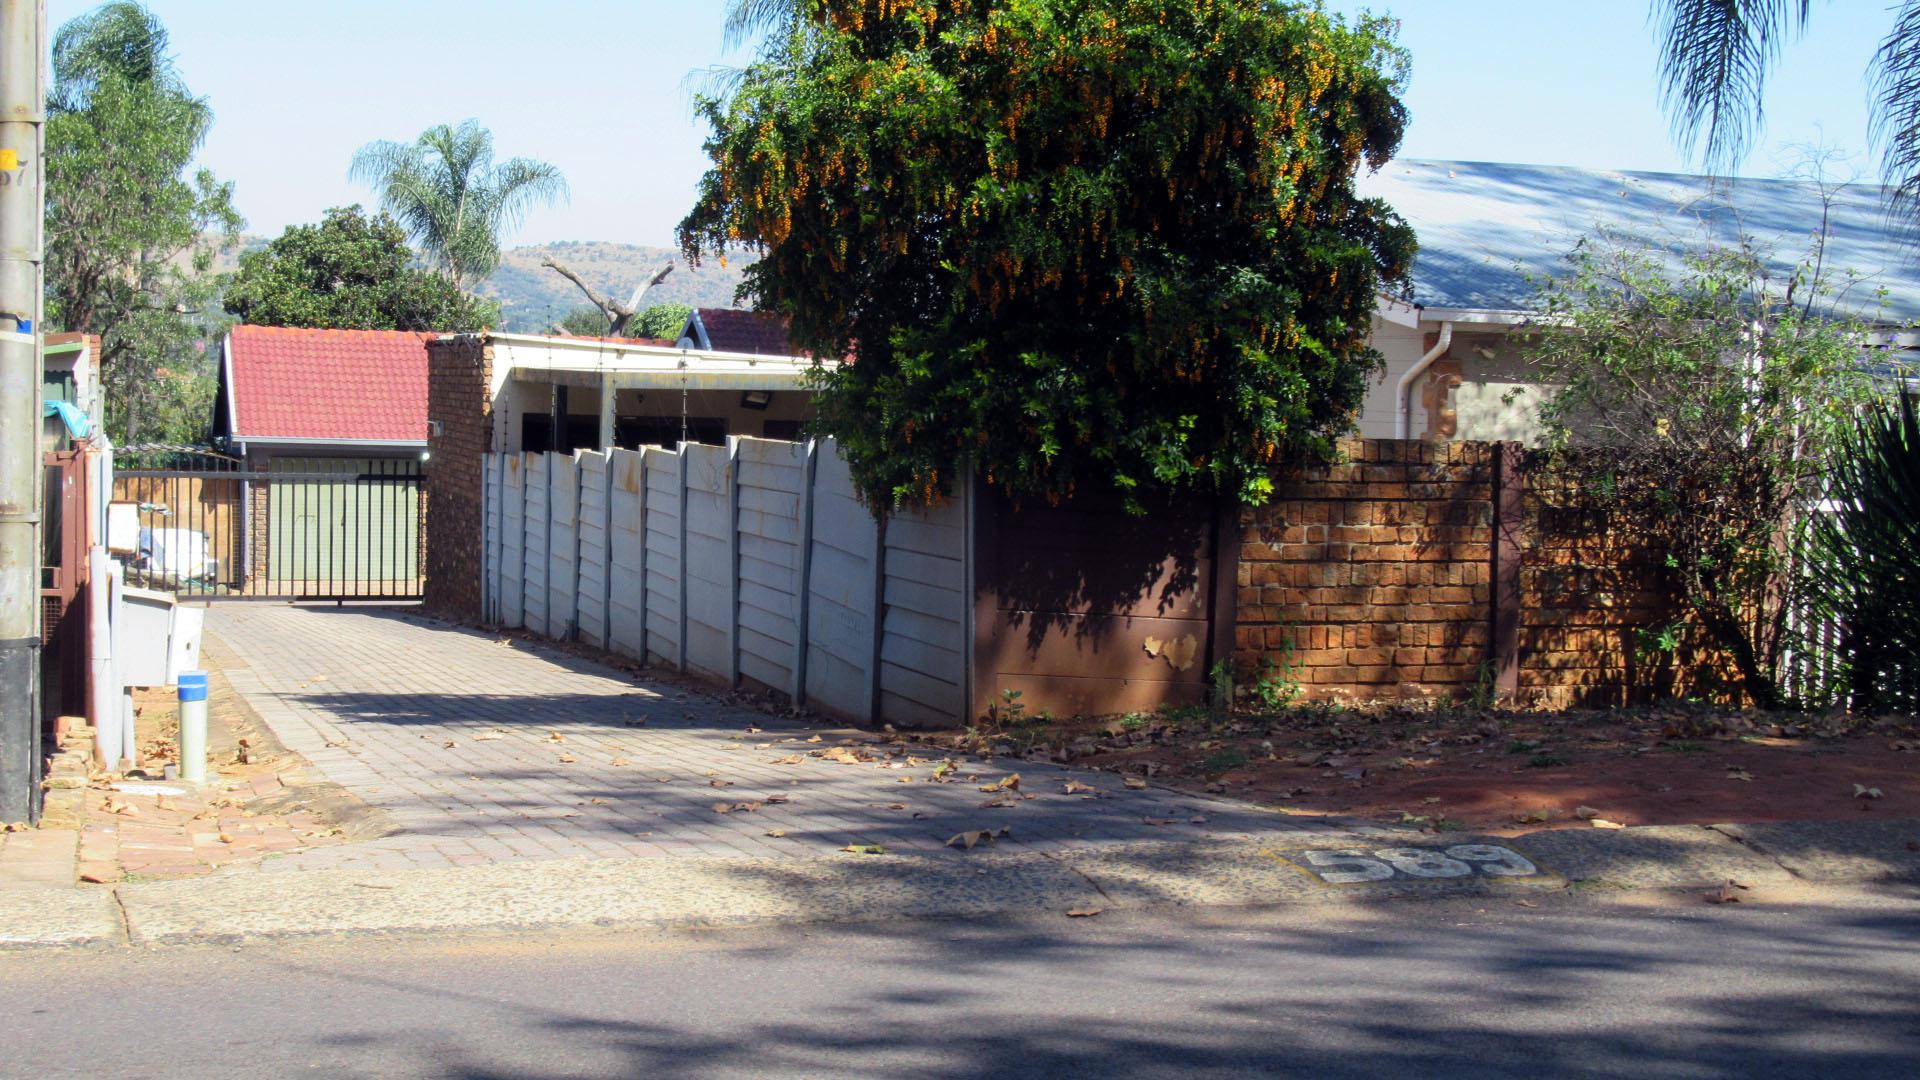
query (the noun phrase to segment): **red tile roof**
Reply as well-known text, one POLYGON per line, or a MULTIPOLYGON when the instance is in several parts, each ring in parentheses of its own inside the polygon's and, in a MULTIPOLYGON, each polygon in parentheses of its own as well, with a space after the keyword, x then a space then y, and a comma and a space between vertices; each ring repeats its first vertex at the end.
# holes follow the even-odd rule
POLYGON ((781 316, 737 309, 699 308, 696 313, 706 333, 710 350, 718 352, 786 356, 792 355, 787 332, 787 321, 781 316))
POLYGON ((428 362, 426 346, 436 335, 430 333, 289 328, 239 325, 229 332, 230 380, 227 397, 233 437, 424 442, 427 436, 428 362))

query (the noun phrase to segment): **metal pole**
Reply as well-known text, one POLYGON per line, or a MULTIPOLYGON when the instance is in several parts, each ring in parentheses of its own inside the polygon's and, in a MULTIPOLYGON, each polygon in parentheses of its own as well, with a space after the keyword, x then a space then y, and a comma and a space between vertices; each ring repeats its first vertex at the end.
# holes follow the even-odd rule
POLYGON ((41 0, 0 0, 0 822, 37 820, 41 722, 39 705, 41 468, 40 454, 41 400, 41 237, 44 177, 40 141, 44 110, 44 8, 41 0))

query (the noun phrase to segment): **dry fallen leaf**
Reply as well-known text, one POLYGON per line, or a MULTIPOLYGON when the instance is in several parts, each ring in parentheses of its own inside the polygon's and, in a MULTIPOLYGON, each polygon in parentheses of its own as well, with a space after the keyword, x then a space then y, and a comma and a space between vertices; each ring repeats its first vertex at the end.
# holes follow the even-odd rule
POLYGON ((713 810, 720 814, 728 814, 738 812, 755 812, 762 806, 759 802, 741 802, 732 804, 720 803, 713 804, 713 810))
POLYGON ((1070 795, 1074 794, 1091 793, 1097 794, 1099 789, 1091 785, 1070 779, 1064 786, 1064 793, 1070 795))
POLYGON ((229 833, 223 831, 218 834, 218 841, 223 844, 234 844, 235 838, 229 833))
POLYGON ((805 740, 806 743, 815 744, 822 742, 823 740, 822 736, 816 734, 805 740))
POLYGON ((1003 827, 996 830, 968 830, 956 834, 946 842, 946 846, 957 847, 969 850, 980 843, 991 843, 999 837, 1009 835, 1010 829, 1003 827))
POLYGON ((769 804, 778 804, 790 802, 790 795, 776 793, 764 796, 762 801, 769 804))
POLYGON ((721 745, 719 749, 729 751, 743 749, 742 743, 727 743, 721 745))
POLYGON ((871 855, 886 855, 886 849, 881 844, 851 844, 838 849, 844 852, 871 855))
POLYGON ((578 760, 574 755, 562 753, 558 757, 558 761, 561 763, 574 763, 578 760))
POLYGON ((979 790, 986 792, 1017 790, 1020 782, 1020 774, 1014 773, 992 784, 981 786, 979 790))
POLYGON ((474 741, 495 741, 505 737, 503 733, 497 732, 487 732, 474 736, 474 741))
POLYGON ((846 747, 836 746, 815 753, 823 759, 845 764, 861 763, 869 759, 846 747))
POLYGON ((1015 795, 1011 793, 1002 793, 980 804, 981 808, 1002 808, 1015 805, 1018 801, 1015 795))
POLYGON ((1126 788, 1138 790, 1148 788, 1148 783, 1144 778, 1135 776, 1128 776, 1123 779, 1126 788))
POLYGON ((1175 819, 1163 818, 1143 818, 1143 822, 1149 825, 1156 826, 1165 826, 1177 823, 1175 819))
POLYGON ((904 803, 892 803, 886 805, 886 808, 892 810, 902 810, 909 809, 909 805, 904 803))
POLYGON ((566 741, 566 737, 557 731, 549 732, 546 741, 554 743, 561 743, 566 741))
POLYGON ((1588 820, 1593 827, 1604 829, 1625 829, 1625 824, 1597 817, 1588 820))
POLYGON ((710 787, 719 788, 723 788, 727 786, 732 786, 734 782, 729 780, 724 780, 715 778, 708 781, 710 787))
POLYGON ((773 838, 784 838, 787 834, 783 829, 768 829, 763 835, 773 838))
POLYGON ((777 765, 795 765, 799 764, 804 760, 802 755, 796 754, 781 758, 774 759, 769 763, 777 765))
POLYGON ((1727 771, 1727 778, 1733 780, 1746 781, 1750 782, 1753 778, 1751 773, 1747 769, 1740 767, 1730 767, 1727 771))
POLYGON ((610 766, 621 767, 629 765, 630 761, 624 757, 615 757, 609 760, 610 766))
POLYGON ((1078 907, 1067 910, 1066 914, 1068 917, 1075 918, 1091 917, 1100 915, 1104 909, 1097 907, 1078 907))
POLYGON ((449 749, 457 747, 457 742, 453 740, 448 740, 443 743, 443 748, 447 748, 449 749))
POLYGON ((1881 789, 1874 787, 1868 787, 1862 784, 1854 783, 1854 797, 1864 799, 1879 799, 1883 797, 1881 789))
POLYGON ((1749 890, 1750 886, 1745 885, 1729 878, 1726 883, 1705 896, 1707 902, 1716 904, 1737 903, 1742 901, 1739 891, 1749 890))

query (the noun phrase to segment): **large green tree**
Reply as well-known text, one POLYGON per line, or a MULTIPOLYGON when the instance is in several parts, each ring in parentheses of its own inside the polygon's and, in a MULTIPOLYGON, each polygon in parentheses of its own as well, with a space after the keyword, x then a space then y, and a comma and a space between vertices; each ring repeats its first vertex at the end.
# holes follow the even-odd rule
MULTIPOLYGON (((1785 44, 1803 34, 1812 16, 1813 0, 1652 0, 1652 15, 1659 28, 1659 75, 1664 102, 1683 147, 1698 149, 1711 168, 1730 169, 1744 157, 1763 117, 1764 88, 1785 44)), ((1894 22, 1869 61, 1870 135, 1881 151, 1884 180, 1896 189, 1896 204, 1912 217, 1920 218, 1920 0, 1900 0, 1890 6, 1894 22)))
POLYGON ((486 329, 498 321, 498 305, 463 292, 442 276, 412 265, 413 257, 400 224, 384 213, 369 217, 357 206, 329 210, 321 224, 292 226, 263 250, 246 253, 225 292, 225 310, 245 322, 261 325, 353 329, 464 332, 486 329))
POLYGON ((213 305, 218 282, 208 273, 216 245, 231 241, 242 222, 232 205, 232 186, 190 165, 212 122, 211 109, 187 89, 168 51, 167 32, 157 19, 136 3, 116 1, 63 25, 54 38, 47 126, 46 278, 50 320, 66 329, 101 334, 107 428, 121 441, 158 438, 192 440, 204 435, 211 389, 203 346, 218 322, 202 314, 213 305))
POLYGON ((1258 503, 1271 491, 1270 468, 1297 450, 1325 450, 1350 424, 1378 358, 1366 342, 1377 291, 1402 283, 1413 251, 1412 233, 1387 205, 1355 195, 1356 171, 1386 162, 1402 138, 1404 58, 1381 20, 1342 21, 1312 6, 1261 0, 819 0, 763 22, 774 35, 724 99, 703 100, 713 166, 678 234, 690 259, 760 250, 744 286, 758 308, 788 315, 795 344, 818 356, 858 359, 823 371, 819 427, 837 437, 865 494, 883 504, 936 499, 968 461, 1006 491, 1051 499, 1104 488, 1132 501, 1149 488, 1224 491, 1258 503))
POLYGON ((435 264, 459 288, 484 279, 498 265, 501 240, 532 208, 564 200, 569 192, 562 173, 550 163, 519 157, 495 164, 492 133, 472 119, 455 126, 439 125, 426 130, 412 143, 379 140, 362 147, 354 157, 350 175, 376 188, 383 208, 396 217, 435 264))

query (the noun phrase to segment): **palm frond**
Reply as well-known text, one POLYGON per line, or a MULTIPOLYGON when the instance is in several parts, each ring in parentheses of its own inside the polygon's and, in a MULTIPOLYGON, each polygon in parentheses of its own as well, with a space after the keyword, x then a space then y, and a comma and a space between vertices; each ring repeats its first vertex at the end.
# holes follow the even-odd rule
POLYGON ((1653 0, 1652 15, 1659 25, 1659 74, 1663 107, 1668 112, 1676 140, 1689 155, 1697 150, 1710 169, 1727 170, 1744 156, 1764 117, 1763 100, 1765 83, 1785 41, 1804 32, 1812 0, 1653 0))
POLYGON ((1894 188, 1893 211, 1920 224, 1920 0, 1904 0, 1892 29, 1877 50, 1872 64, 1870 83, 1873 95, 1870 135, 1881 151, 1883 173, 1888 184, 1894 188))
POLYGON ((725 25, 723 44, 729 50, 756 39, 764 37, 784 37, 796 26, 801 16, 801 8, 809 0, 732 0, 725 25))

